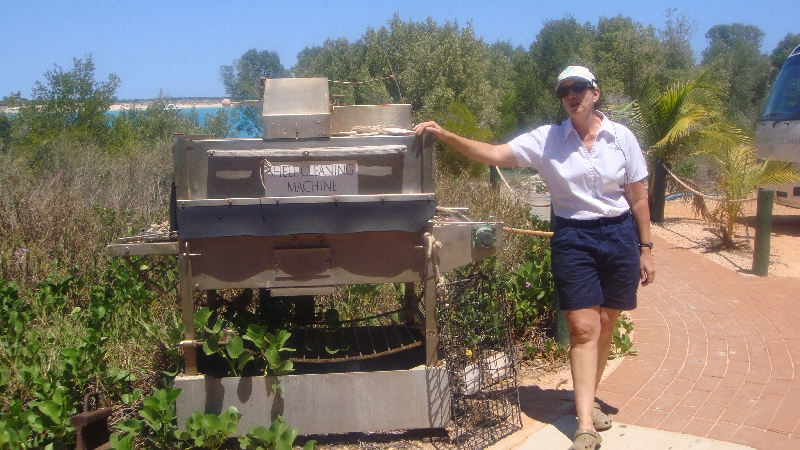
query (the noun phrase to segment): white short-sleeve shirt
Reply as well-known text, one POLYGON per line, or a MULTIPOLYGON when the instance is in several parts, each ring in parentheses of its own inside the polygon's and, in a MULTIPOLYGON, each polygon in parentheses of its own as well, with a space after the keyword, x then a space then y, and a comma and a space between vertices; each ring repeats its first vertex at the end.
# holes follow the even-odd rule
POLYGON ((600 113, 602 118, 601 127, 590 153, 586 148, 569 119, 561 124, 545 125, 517 137, 509 143, 520 167, 532 167, 538 170, 549 190, 555 215, 565 218, 588 220, 622 215, 630 209, 624 194, 624 185, 640 181, 648 175, 646 162, 636 138, 628 128, 612 121, 600 113))

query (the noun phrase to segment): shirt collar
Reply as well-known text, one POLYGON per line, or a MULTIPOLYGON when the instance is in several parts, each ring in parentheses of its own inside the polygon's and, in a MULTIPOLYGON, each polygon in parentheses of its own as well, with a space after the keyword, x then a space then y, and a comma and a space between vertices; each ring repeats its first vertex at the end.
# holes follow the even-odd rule
MULTIPOLYGON (((603 113, 599 111, 595 111, 595 113, 600 115, 602 120, 601 123, 601 128, 598 135, 604 131, 608 133, 612 136, 614 136, 614 132, 612 128, 611 121, 603 113)), ((570 116, 563 124, 562 127, 563 132, 562 139, 566 140, 570 134, 574 132, 577 134, 570 116)))

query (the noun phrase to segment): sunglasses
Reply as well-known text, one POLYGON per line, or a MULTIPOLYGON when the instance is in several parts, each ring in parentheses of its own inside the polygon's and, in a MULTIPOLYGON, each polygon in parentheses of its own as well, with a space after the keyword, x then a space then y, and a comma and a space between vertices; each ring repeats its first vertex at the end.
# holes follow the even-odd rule
POLYGON ((567 86, 561 86, 557 88, 556 93, 559 98, 564 98, 568 96, 570 91, 580 94, 584 92, 588 88, 593 87, 592 83, 584 81, 577 81, 572 84, 567 86))

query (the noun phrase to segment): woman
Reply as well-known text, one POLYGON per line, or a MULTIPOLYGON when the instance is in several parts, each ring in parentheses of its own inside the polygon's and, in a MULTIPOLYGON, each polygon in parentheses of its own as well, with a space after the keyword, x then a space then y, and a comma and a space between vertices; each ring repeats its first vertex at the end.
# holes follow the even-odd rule
POLYGON ((651 250, 649 212, 644 178, 648 175, 645 161, 638 143, 629 129, 608 119, 594 108, 600 97, 600 90, 593 74, 584 66, 569 66, 559 75, 555 90, 570 118, 563 123, 542 126, 505 144, 493 145, 472 140, 450 133, 433 121, 416 124, 414 134, 432 133, 448 145, 471 159, 488 164, 506 167, 524 166, 536 168, 548 186, 555 215, 554 235, 551 241, 552 269, 560 307, 565 313, 570 341, 570 359, 578 424, 572 449, 595 449, 603 439, 596 432, 611 428, 611 419, 602 412, 595 400, 595 393, 607 362, 616 321, 621 310, 635 309, 638 284, 647 285, 653 282, 655 274, 651 250))

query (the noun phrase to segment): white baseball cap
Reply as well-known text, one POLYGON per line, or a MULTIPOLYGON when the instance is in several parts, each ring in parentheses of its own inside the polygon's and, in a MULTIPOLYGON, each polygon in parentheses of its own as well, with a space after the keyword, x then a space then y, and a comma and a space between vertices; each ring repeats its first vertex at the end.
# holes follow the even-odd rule
POLYGON ((558 87, 564 80, 571 79, 577 79, 584 80, 592 84, 592 86, 596 86, 596 79, 594 75, 586 67, 580 66, 569 66, 561 72, 558 77, 557 82, 555 89, 558 89, 558 87))

